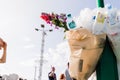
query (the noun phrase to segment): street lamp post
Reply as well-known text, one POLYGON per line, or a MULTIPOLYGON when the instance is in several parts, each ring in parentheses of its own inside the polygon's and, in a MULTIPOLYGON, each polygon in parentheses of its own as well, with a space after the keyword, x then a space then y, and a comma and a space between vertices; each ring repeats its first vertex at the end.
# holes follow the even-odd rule
POLYGON ((34 80, 36 80, 36 71, 37 67, 35 66, 34 78, 34 80))
POLYGON ((35 28, 36 31, 42 31, 42 36, 41 49, 40 60, 39 73, 38 80, 43 80, 41 79, 42 77, 42 70, 43 62, 43 58, 44 48, 45 36, 47 33, 46 34, 47 31, 51 32, 52 30, 53 29, 46 30, 44 29, 45 27, 42 23, 41 26, 42 29, 35 28))

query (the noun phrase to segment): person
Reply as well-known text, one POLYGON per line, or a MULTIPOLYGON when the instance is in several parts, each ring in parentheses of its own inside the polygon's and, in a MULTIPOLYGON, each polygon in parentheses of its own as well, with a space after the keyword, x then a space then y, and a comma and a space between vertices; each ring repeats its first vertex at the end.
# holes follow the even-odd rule
POLYGON ((3 50, 3 53, 1 58, 0 59, 0 63, 5 63, 6 61, 6 53, 7 45, 5 41, 3 41, 0 37, 0 50, 4 49, 3 50))
POLYGON ((19 78, 19 80, 24 80, 21 78, 19 78))
POLYGON ((66 80, 66 78, 64 74, 62 73, 60 76, 59 80, 66 80))
POLYGON ((52 67, 50 73, 49 71, 48 76, 49 80, 57 80, 55 71, 55 67, 52 67))
POLYGON ((0 80, 2 80, 2 76, 0 74, 0 80))
POLYGON ((72 80, 71 76, 70 78, 69 69, 69 61, 67 64, 67 69, 65 70, 65 74, 66 80, 72 80))

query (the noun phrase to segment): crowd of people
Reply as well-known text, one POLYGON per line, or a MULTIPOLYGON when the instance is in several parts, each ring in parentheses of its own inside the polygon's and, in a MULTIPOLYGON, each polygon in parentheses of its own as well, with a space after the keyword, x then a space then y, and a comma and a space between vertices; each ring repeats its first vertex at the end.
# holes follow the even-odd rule
MULTIPOLYGON (((60 80, 74 80, 76 79, 72 79, 69 74, 69 61, 67 64, 67 67, 64 73, 60 74, 59 79, 60 80)), ((57 80, 57 77, 55 71, 55 67, 51 67, 51 70, 48 74, 48 79, 51 80, 57 80)))
POLYGON ((5 75, 1 76, 0 74, 0 80, 28 80, 17 76, 16 75, 11 77, 12 76, 3 76, 5 75))

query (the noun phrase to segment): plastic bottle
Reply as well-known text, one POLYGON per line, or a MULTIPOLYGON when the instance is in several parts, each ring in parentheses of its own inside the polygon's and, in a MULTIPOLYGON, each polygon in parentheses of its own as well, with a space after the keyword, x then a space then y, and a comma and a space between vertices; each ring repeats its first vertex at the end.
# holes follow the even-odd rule
POLYGON ((68 29, 75 29, 76 28, 76 24, 71 15, 72 14, 68 14, 67 17, 67 25, 68 29))
POLYGON ((96 35, 102 34, 105 33, 105 28, 104 24, 105 20, 105 16, 103 12, 104 12, 104 9, 100 8, 99 8, 97 12, 95 20, 93 24, 92 33, 96 35))
POLYGON ((117 17, 117 13, 116 9, 112 7, 113 6, 109 4, 109 5, 106 6, 107 10, 107 15, 109 24, 112 25, 116 24, 118 21, 117 17))
POLYGON ((117 15, 117 10, 114 8, 113 8, 111 4, 107 4, 106 6, 107 10, 107 19, 106 17, 108 25, 106 28, 107 30, 107 34, 109 34, 113 36, 114 34, 118 34, 120 32, 119 28, 120 30, 120 25, 119 27, 120 23, 117 15))

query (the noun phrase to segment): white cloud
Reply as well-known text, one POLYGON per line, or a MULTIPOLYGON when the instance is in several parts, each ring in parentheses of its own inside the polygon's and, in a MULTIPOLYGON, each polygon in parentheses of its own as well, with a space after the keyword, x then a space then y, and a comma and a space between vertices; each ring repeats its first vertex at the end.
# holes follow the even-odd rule
POLYGON ((63 42, 59 44, 58 44, 56 48, 55 49, 49 48, 48 52, 49 50, 48 56, 50 56, 48 59, 48 61, 52 61, 48 63, 59 65, 57 61, 64 61, 61 63, 66 63, 68 60, 69 52, 69 48, 67 42, 63 42))
POLYGON ((34 48, 36 46, 34 44, 30 44, 23 47, 27 49, 30 48, 34 48))
POLYGON ((32 40, 30 38, 26 37, 24 39, 25 41, 30 42, 32 40))
POLYGON ((23 67, 27 67, 34 66, 35 62, 35 60, 33 59, 29 59, 31 60, 27 60, 23 62, 20 62, 19 65, 21 65, 23 67))

